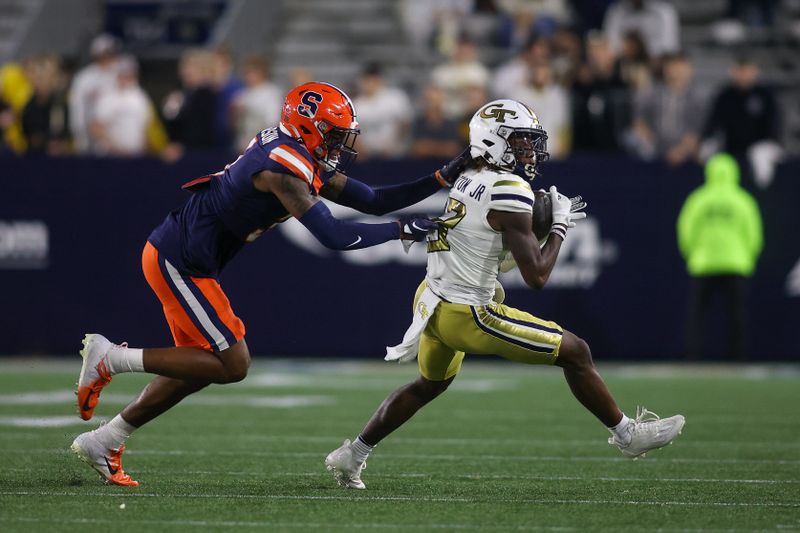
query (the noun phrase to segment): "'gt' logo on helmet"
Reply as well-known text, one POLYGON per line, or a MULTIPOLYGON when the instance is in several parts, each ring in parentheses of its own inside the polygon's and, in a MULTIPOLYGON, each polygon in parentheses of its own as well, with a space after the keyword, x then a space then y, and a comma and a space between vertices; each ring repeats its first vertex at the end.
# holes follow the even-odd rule
POLYGON ((297 113, 310 119, 314 117, 318 109, 318 104, 322 102, 323 98, 321 94, 313 91, 307 91, 302 96, 301 103, 297 108, 297 113))
POLYGON ((505 123, 505 116, 509 115, 512 117, 516 116, 516 111, 508 109, 502 109, 503 105, 502 103, 498 104, 491 104, 480 111, 480 117, 488 119, 493 117, 497 123, 505 123))

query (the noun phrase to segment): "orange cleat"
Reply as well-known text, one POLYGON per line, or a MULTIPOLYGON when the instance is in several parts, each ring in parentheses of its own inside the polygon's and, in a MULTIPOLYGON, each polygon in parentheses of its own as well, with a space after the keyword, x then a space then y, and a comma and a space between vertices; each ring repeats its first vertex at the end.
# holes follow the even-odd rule
POLYGON ((95 408, 99 401, 100 392, 112 379, 111 373, 108 368, 107 358, 109 349, 113 344, 100 334, 86 334, 82 342, 84 347, 80 352, 83 362, 78 382, 77 397, 77 403, 80 417, 85 420, 91 419, 95 408))
POLYGON ((139 482, 133 479, 123 470, 121 457, 125 450, 125 445, 121 446, 116 450, 109 449, 100 444, 93 431, 79 435, 73 442, 71 446, 72 451, 77 454, 79 458, 88 464, 99 473, 102 479, 108 484, 134 487, 139 486, 139 482))

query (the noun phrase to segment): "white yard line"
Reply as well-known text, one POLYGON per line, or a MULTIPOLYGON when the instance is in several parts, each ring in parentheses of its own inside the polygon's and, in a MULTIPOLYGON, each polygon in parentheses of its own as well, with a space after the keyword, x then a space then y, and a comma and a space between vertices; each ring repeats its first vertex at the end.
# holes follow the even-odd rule
MULTIPOLYGON (((448 460, 470 462, 490 460, 513 461, 581 462, 623 462, 628 463, 632 460, 621 457, 595 456, 564 456, 526 455, 513 456, 507 455, 405 454, 391 454, 381 455, 381 460, 404 459, 427 460, 433 461, 448 460)), ((243 450, 239 451, 227 450, 126 450, 127 455, 203 456, 278 457, 320 457, 321 452, 283 452, 243 450)), ((794 465, 800 464, 800 460, 773 459, 699 458, 671 458, 657 457, 657 460, 646 459, 636 462, 640 465, 668 463, 705 464, 749 464, 794 465)), ((25 449, 6 449, 1 451, 5 454, 30 454, 37 453, 68 454, 69 450, 65 448, 45 448, 37 449, 27 448, 25 449)))
MULTIPOLYGON (((579 531, 586 528, 565 527, 561 526, 507 525, 488 526, 480 524, 436 523, 417 524, 367 523, 342 523, 332 524, 328 522, 323 523, 309 522, 229 521, 183 520, 151 520, 141 519, 137 520, 117 519, 76 518, 72 519, 19 517, 0 518, 0 522, 50 523, 89 524, 112 524, 116 526, 130 524, 165 526, 188 526, 221 528, 222 527, 249 527, 262 528, 266 527, 314 529, 328 530, 332 527, 359 529, 398 529, 403 530, 420 529, 488 530, 498 529, 504 531, 514 530, 519 531, 547 531, 560 532, 579 531)), ((758 533, 774 532, 775 528, 765 529, 721 528, 644 528, 636 526, 638 531, 650 531, 664 533, 758 533)), ((782 526, 788 529, 794 526, 782 526)), ((783 527, 777 524, 777 528, 783 527)))
MULTIPOLYGON (((456 475, 437 473, 412 473, 408 472, 396 474, 392 473, 384 474, 371 472, 369 477, 382 478, 434 478, 434 477, 478 480, 482 479, 501 480, 560 481, 573 481, 636 482, 658 483, 662 482, 679 483, 711 483, 756 484, 800 484, 800 480, 744 479, 692 478, 662 478, 654 479, 650 477, 604 477, 570 476, 546 476, 542 475, 464 474, 456 475)), ((237 476, 248 475, 260 477, 293 477, 300 476, 315 477, 328 474, 322 471, 318 472, 303 472, 269 473, 246 471, 189 471, 183 470, 165 471, 161 469, 155 470, 143 470, 137 469, 137 473, 204 475, 233 475, 237 476)), ((29 471, 29 469, 15 469, 21 471, 29 471)))
MULTIPOLYGON (((369 477, 378 478, 437 478, 478 480, 482 479, 501 480, 560 481, 571 481, 636 482, 658 483, 662 482, 679 483, 722 483, 764 485, 800 484, 800 480, 794 479, 734 479, 712 478, 662 478, 654 479, 650 477, 617 477, 522 475, 486 474, 463 474, 455 475, 436 472, 429 472, 379 473, 371 472, 369 477)), ((189 476, 202 475, 235 476, 248 476, 262 478, 287 477, 328 477, 328 473, 323 471, 287 472, 232 471, 172 469, 144 469, 136 468, 135 474, 185 475, 189 476)), ((4 468, 0 465, 0 472, 29 472, 30 468, 4 468)))
POLYGON ((136 498, 147 498, 226 499, 301 501, 402 502, 472 503, 499 503, 544 505, 549 504, 582 505, 632 505, 664 506, 731 507, 800 508, 800 502, 717 502, 633 500, 551 499, 509 498, 488 498, 385 496, 356 496, 288 495, 269 494, 261 495, 235 494, 168 494, 133 492, 124 493, 33 491, 1 491, 0 496, 69 497, 84 498, 91 497, 136 498))
MULTIPOLYGON (((392 437, 390 443, 399 444, 462 445, 467 446, 482 444, 490 445, 494 447, 545 446, 561 447, 582 446, 595 446, 603 444, 604 440, 600 437, 583 439, 557 439, 535 438, 498 439, 479 437, 454 438, 450 437, 392 437)), ((107 419, 97 417, 91 421, 83 421, 75 415, 68 416, 38 417, 26 417, 0 416, 0 425, 24 427, 58 427, 70 425, 97 425, 107 419), (46 422, 51 418, 55 420, 51 425, 46 422), (35 421, 43 421, 37 425, 35 421), (25 423, 30 420, 34 422, 25 423)), ((760 448, 769 447, 800 448, 800 441, 750 441, 733 443, 726 441, 687 439, 681 438, 676 441, 681 447, 691 447, 706 448, 715 446, 736 449, 753 447, 760 448)), ((343 435, 237 434, 236 441, 250 440, 267 442, 320 443, 334 444, 341 441, 343 435)), ((29 432, 0 433, 0 439, 11 439, 18 435, 22 438, 42 437, 39 433, 29 432)), ((206 434, 204 438, 230 440, 230 436, 226 434, 206 434)), ((164 435, 162 439, 184 438, 171 435, 164 435)), ((292 402, 284 401, 284 406, 292 402)), ((280 404, 281 400, 273 403, 280 404)), ((277 397, 286 399, 291 397, 277 397)))
MULTIPOLYGON (((224 394, 203 393, 189 397, 182 404, 219 407, 226 406, 238 406, 284 408, 326 405, 332 405, 337 402, 334 397, 325 395, 277 395, 255 394, 224 394)), ((75 404, 75 392, 68 390, 49 391, 30 392, 18 394, 0 394, 0 406, 11 405, 52 405, 75 404)), ((135 394, 104 393, 100 399, 104 404, 126 405, 135 398, 135 394)))
MULTIPOLYGON (((365 529, 398 529, 402 530, 417 529, 427 530, 432 529, 482 530, 493 529, 507 530, 508 527, 499 526, 493 527, 475 524, 433 523, 420 524, 366 523, 341 523, 333 524, 329 522, 322 523, 308 522, 232 521, 180 520, 129 520, 121 518, 116 520, 88 518, 70 519, 57 519, 16 517, 4 520, 11 522, 40 523, 100 524, 112 524, 116 526, 132 524, 171 526, 222 527, 288 528, 317 529, 328 530, 333 527, 340 528, 365 529)), ((510 527, 515 530, 526 531, 577 531, 579 528, 550 526, 536 526, 520 525, 510 527)), ((0 518, 0 523, 5 519, 0 518)))
POLYGON ((58 428, 74 426, 82 426, 93 427, 100 423, 104 423, 108 420, 103 417, 97 417, 97 419, 90 421, 85 421, 74 415, 54 415, 52 416, 0 416, 0 426, 32 428, 58 428))
MULTIPOLYGON (((527 445, 549 445, 558 447, 591 445, 596 446, 604 443, 605 439, 601 437, 582 439, 551 439, 541 438, 525 439, 521 438, 513 439, 504 438, 498 439, 479 437, 472 438, 432 437, 392 437, 390 442, 398 444, 468 445, 487 444, 495 448, 507 446, 517 447, 527 445)), ((731 448, 756 447, 763 448, 767 446, 774 447, 800 448, 800 441, 788 441, 782 442, 768 441, 751 441, 735 443, 728 441, 701 440, 680 438, 677 442, 683 447, 697 447, 706 448, 712 446, 731 448)), ((272 442, 282 442, 334 443, 342 441, 343 435, 293 435, 243 434, 235 436, 238 441, 249 440, 272 442)), ((204 438, 217 438, 229 440, 230 435, 205 435, 204 438)), ((166 436, 163 438, 176 438, 173 436, 166 436)))

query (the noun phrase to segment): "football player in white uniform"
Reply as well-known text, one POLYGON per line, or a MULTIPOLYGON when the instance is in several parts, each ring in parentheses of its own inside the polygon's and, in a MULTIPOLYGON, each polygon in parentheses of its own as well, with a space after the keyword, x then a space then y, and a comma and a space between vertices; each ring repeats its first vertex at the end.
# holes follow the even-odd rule
POLYGON ((516 263, 528 286, 539 290, 546 284, 562 243, 575 221, 585 217, 583 201, 562 196, 553 185, 550 189, 553 222, 547 239, 542 246, 532 232, 532 209, 535 198, 530 183, 537 172, 537 166, 547 159, 546 135, 532 109, 515 100, 497 100, 484 105, 472 118, 469 126, 472 161, 453 184, 444 214, 438 219, 438 230, 429 234, 427 275, 414 298, 413 321, 400 345, 387 348, 387 360, 407 361, 417 357, 421 376, 388 395, 356 439, 331 452, 324 462, 342 487, 366 488, 359 475, 372 448, 447 388, 459 372, 465 353, 492 354, 523 363, 560 366, 574 396, 612 432, 608 442, 619 448, 625 456, 635 458, 669 443, 680 433, 685 421, 682 415, 662 419, 642 408, 632 420, 620 410, 594 365, 588 343, 555 323, 502 304, 496 290, 500 266, 516 263))

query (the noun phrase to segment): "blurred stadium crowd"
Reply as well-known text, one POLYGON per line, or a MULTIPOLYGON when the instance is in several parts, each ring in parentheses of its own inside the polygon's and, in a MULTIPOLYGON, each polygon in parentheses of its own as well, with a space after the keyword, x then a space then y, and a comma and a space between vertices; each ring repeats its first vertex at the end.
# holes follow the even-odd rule
MULTIPOLYGON (((476 107, 494 97, 511 97, 535 109, 548 133, 551 156, 561 159, 576 150, 625 153, 647 160, 660 159, 676 166, 721 149, 749 159, 757 169, 797 151, 799 131, 792 119, 800 103, 796 58, 764 74, 761 59, 765 52, 775 57, 800 47, 800 2, 789 0, 726 0, 713 24, 703 23, 701 38, 690 3, 655 0, 403 0, 392 7, 409 54, 425 55, 429 66, 404 77, 389 63, 373 59, 359 63, 359 73, 342 84, 353 97, 363 134, 359 146, 360 158, 452 157, 466 141, 467 123, 476 107)), ((66 58, 48 50, 8 61, 0 69, 0 154, 126 156, 159 155, 169 161, 195 150, 241 150, 259 129, 277 123, 286 89, 319 76, 313 65, 293 64, 273 77, 268 46, 239 55, 225 45, 186 48, 172 65, 174 76, 150 75, 122 40, 106 32, 92 37, 83 55, 66 58)))

